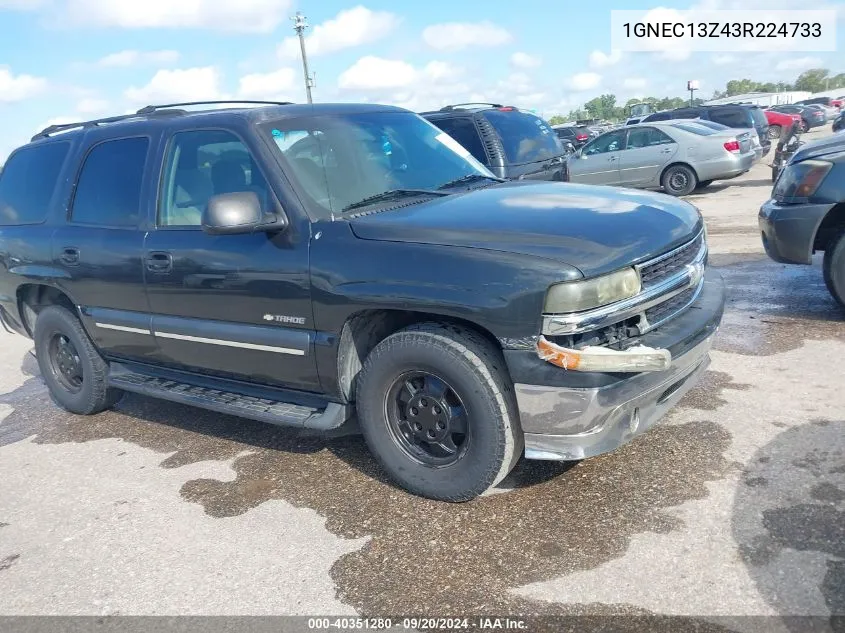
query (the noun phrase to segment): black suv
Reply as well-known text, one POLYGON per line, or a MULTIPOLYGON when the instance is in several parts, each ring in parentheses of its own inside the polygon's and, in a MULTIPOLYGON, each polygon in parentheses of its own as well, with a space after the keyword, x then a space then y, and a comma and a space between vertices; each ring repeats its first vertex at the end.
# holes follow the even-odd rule
POLYGON ((781 263, 810 265, 815 252, 824 252, 822 270, 826 286, 836 301, 845 309, 845 138, 838 134, 833 136, 808 143, 798 149, 781 172, 773 188, 771 199, 762 205, 758 217, 764 247, 770 258, 781 263))
POLYGON ((762 156, 766 155, 771 149, 771 141, 768 135, 768 121, 760 106, 746 104, 728 104, 722 105, 701 106, 680 108, 651 114, 642 119, 641 123, 680 119, 701 119, 715 122, 731 128, 746 129, 753 128, 757 131, 762 149, 762 156))
POLYGON ((507 179, 564 180, 566 152, 549 124, 538 116, 514 107, 497 104, 471 104, 448 105, 438 111, 424 112, 420 114, 452 137, 468 150, 473 156, 499 177, 507 179))
POLYGON ((708 268, 703 218, 693 205, 658 194, 570 184, 500 181, 448 135, 407 109, 369 104, 270 105, 191 111, 196 103, 146 107, 136 114, 48 128, 10 155, 0 180, 0 321, 13 331, 33 338, 40 371, 55 400, 71 412, 91 415, 115 405, 126 390, 280 425, 319 430, 333 430, 355 416, 369 446, 389 475, 411 492, 451 502, 470 499, 503 479, 519 458, 577 460, 612 450, 647 429, 697 381, 708 365, 708 351, 722 314, 724 293, 719 275, 708 268))

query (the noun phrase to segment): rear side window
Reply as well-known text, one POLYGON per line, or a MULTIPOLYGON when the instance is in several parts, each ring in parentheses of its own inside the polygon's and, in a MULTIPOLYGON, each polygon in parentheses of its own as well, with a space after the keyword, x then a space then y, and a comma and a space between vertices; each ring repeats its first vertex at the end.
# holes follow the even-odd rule
POLYGON ((653 145, 664 145, 675 142, 668 135, 653 127, 639 127, 633 129, 628 132, 628 143, 626 146, 627 149, 639 149, 645 147, 650 147, 653 145))
POLYGON ((662 113, 656 113, 648 116, 645 121, 647 122, 668 120, 672 118, 672 114, 668 112, 662 113))
POLYGON ((540 118, 533 115, 515 110, 508 110, 504 111, 492 109, 484 111, 484 115, 496 130, 502 142, 508 162, 512 164, 520 164, 548 159, 562 154, 562 149, 558 143, 556 136, 549 125, 540 118))
POLYGON ((739 108, 722 109, 715 110, 710 113, 710 119, 717 122, 732 128, 749 128, 754 127, 750 114, 747 109, 739 108))
POLYGON ((14 153, 7 161, 0 175, 0 225, 16 225, 40 223, 46 219, 49 203, 56 188, 60 170, 69 152, 70 144, 66 141, 23 148, 14 153))
POLYGON ((473 121, 470 118, 462 117, 452 118, 441 119, 431 122, 449 135, 468 151, 475 158, 481 162, 487 164, 488 160, 478 132, 473 121))
POLYGON ((74 223, 122 227, 138 226, 143 175, 149 146, 149 139, 145 137, 136 137, 103 142, 97 145, 88 153, 78 179, 71 215, 71 219, 74 223))

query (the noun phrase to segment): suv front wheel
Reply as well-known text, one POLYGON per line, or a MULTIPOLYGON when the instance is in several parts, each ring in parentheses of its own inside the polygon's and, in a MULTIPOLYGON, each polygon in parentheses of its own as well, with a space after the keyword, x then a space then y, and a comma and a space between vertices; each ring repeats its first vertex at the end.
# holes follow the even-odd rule
POLYGON ((78 319, 67 309, 57 306, 49 306, 38 314, 34 330, 34 340, 39 368, 53 398, 60 406, 75 414, 88 415, 98 413, 114 406, 121 398, 122 392, 107 386, 108 365, 94 347, 78 319))
POLYGON ((824 280, 829 291, 836 301, 843 307, 845 307, 845 229, 842 229, 830 242, 824 254, 823 267, 824 280))
POLYGON ((434 324, 420 324, 396 332, 378 344, 367 357, 357 383, 356 397, 359 422, 368 446, 394 481, 410 492, 433 499, 456 502, 470 500, 500 482, 511 470, 521 456, 524 444, 513 392, 501 353, 474 331, 462 327, 434 324))

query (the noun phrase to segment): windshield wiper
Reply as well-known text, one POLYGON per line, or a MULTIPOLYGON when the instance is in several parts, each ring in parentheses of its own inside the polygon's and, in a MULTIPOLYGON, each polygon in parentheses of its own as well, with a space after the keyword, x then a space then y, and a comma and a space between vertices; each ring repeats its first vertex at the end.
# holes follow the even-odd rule
POLYGON ((505 182, 505 180, 500 178, 478 174, 471 174, 447 182, 439 187, 438 186, 438 191, 456 186, 470 183, 482 180, 491 180, 497 182, 505 182))
POLYGON ((343 212, 367 206, 371 204, 381 202, 399 199, 407 197, 428 196, 442 197, 450 194, 441 191, 422 189, 396 189, 385 191, 365 198, 361 200, 350 204, 343 208, 343 212))

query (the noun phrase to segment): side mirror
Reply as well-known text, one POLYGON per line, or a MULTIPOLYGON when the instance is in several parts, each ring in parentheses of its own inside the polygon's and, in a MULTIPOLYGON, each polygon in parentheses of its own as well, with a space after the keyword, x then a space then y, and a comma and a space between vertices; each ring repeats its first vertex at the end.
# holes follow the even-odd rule
POLYGON ((282 212, 272 215, 263 212, 258 196, 253 191, 222 194, 211 197, 202 216, 202 227, 205 232, 214 235, 225 235, 250 233, 258 231, 281 230, 287 226, 287 218, 282 212))

